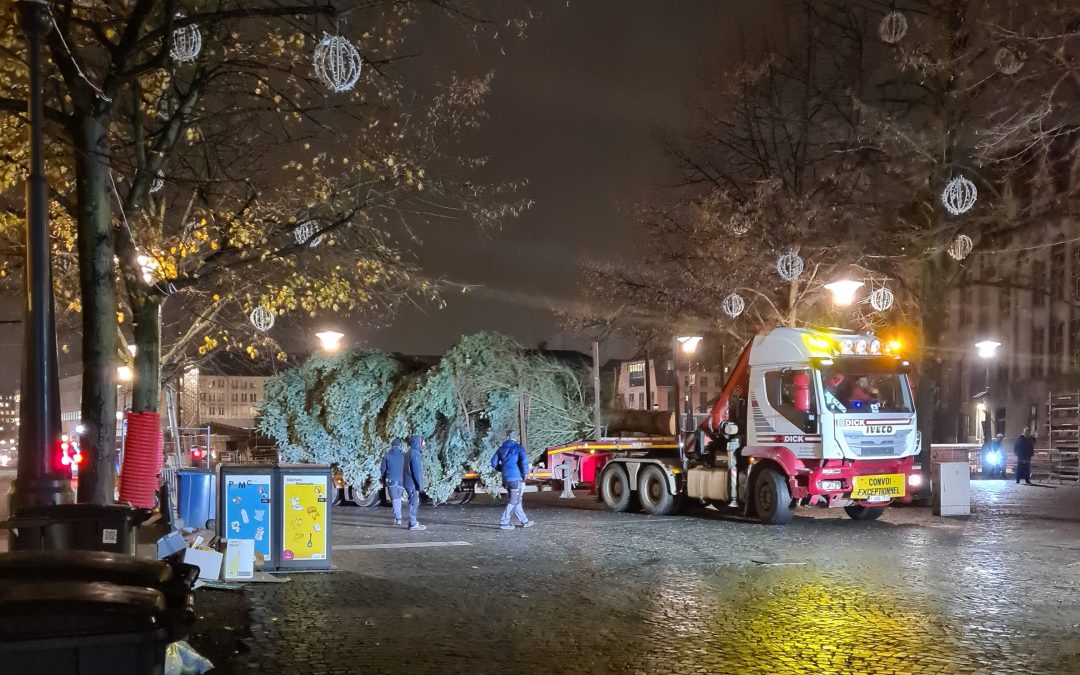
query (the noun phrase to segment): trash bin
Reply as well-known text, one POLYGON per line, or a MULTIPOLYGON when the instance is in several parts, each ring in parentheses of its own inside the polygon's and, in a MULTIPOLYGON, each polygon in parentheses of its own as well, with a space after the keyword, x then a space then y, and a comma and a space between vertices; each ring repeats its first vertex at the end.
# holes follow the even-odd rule
POLYGON ((181 563, 142 560, 122 554, 91 551, 25 551, 0 555, 0 672, 93 675, 119 673, 162 673, 168 644, 187 637, 194 618, 190 586, 198 572, 181 563))
POLYGON ((136 542, 135 528, 150 515, 150 511, 134 509, 123 505, 61 504, 20 509, 10 520, 4 522, 2 526, 12 531, 12 551, 64 551, 68 550, 103 551, 134 555, 136 542))
POLYGON ((216 519, 217 483, 215 473, 204 470, 185 470, 177 470, 177 488, 178 492, 177 505, 179 516, 187 527, 207 528, 209 521, 216 519))

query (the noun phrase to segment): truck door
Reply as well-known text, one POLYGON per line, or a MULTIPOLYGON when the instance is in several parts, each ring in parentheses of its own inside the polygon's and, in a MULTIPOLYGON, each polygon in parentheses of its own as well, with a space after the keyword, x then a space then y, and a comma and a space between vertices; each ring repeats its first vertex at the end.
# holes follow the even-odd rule
POLYGON ((768 404, 778 415, 774 416, 776 431, 782 433, 819 434, 819 424, 812 372, 807 369, 777 369, 764 372, 766 396, 768 404))

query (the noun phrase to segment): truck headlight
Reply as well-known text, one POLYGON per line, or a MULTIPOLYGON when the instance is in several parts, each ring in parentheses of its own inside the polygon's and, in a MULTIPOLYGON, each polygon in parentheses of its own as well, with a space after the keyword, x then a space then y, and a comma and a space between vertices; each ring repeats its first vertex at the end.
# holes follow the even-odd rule
POLYGON ((921 486, 923 481, 921 474, 910 474, 908 477, 908 486, 916 488, 921 486))

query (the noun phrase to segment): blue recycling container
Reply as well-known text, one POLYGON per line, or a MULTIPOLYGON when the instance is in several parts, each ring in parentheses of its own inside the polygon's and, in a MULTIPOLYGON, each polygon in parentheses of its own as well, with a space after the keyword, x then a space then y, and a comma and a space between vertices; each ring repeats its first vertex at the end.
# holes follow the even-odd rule
POLYGON ((177 507, 179 515, 186 527, 206 528, 208 521, 216 519, 217 503, 217 481, 214 472, 203 470, 182 469, 177 471, 177 507))

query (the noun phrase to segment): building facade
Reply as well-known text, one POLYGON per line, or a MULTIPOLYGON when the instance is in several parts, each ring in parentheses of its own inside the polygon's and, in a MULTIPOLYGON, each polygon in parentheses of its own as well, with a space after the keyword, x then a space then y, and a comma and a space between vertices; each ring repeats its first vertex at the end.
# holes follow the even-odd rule
POLYGON ((993 422, 992 433, 1003 433, 1010 441, 1029 426, 1044 445, 1048 434, 1047 404, 1050 396, 1063 393, 1074 394, 1080 389, 1080 245, 1078 228, 1061 226, 1048 230, 1037 228, 998 251, 976 251, 965 261, 971 278, 982 282, 969 284, 951 293, 948 330, 941 362, 946 372, 936 423, 938 442, 981 442, 983 435, 983 422, 988 411, 993 422), (976 354, 974 343, 988 338, 1002 343, 993 358, 983 359, 976 354))
MULTIPOLYGON (((673 360, 641 359, 632 359, 619 364, 615 375, 616 379, 615 388, 619 404, 627 409, 646 410, 651 400, 652 410, 667 411, 676 410, 676 383, 673 360), (651 397, 647 396, 647 391, 651 391, 651 397), (650 386, 646 388, 647 381, 650 386)), ((721 392, 725 379, 724 372, 704 368, 697 364, 691 364, 689 368, 684 364, 679 364, 683 385, 683 405, 678 406, 678 412, 685 413, 685 403, 688 399, 695 414, 707 413, 712 402, 721 392)))

